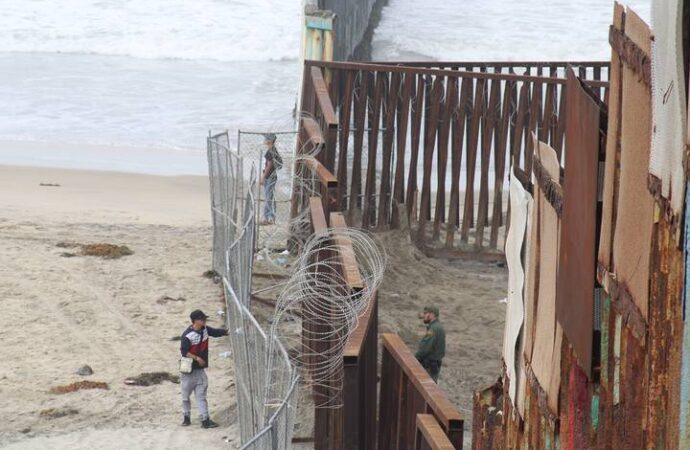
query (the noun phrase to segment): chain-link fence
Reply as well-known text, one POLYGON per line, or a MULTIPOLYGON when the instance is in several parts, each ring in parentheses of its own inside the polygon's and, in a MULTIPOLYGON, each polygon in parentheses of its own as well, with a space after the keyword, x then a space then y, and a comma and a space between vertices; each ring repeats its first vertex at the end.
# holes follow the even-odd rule
POLYGON ((295 416, 295 406, 298 377, 297 372, 283 346, 276 336, 267 336, 250 311, 251 283, 256 226, 257 188, 256 165, 251 163, 246 168, 242 157, 230 150, 228 132, 210 135, 207 142, 213 227, 213 268, 222 278, 227 310, 227 323, 234 356, 238 411, 242 448, 261 450, 280 450, 290 448, 295 416))
POLYGON ((237 392, 238 418, 243 448, 261 450, 280 450, 290 448, 296 411, 297 373, 282 345, 275 336, 267 336, 249 310, 241 304, 228 282, 224 278, 224 287, 228 312, 228 324, 233 350, 235 365, 235 383, 237 392))
POLYGON ((271 180, 264 181, 255 200, 256 204, 255 212, 257 229, 256 250, 280 251, 285 250, 289 236, 290 206, 293 185, 294 151, 296 147, 297 135, 296 131, 274 131, 260 132, 238 131, 238 152, 247 163, 253 164, 257 167, 260 177, 264 170, 266 162, 265 158, 268 147, 265 143, 265 135, 270 133, 276 136, 275 146, 282 159, 282 168, 277 170, 275 184, 271 180))

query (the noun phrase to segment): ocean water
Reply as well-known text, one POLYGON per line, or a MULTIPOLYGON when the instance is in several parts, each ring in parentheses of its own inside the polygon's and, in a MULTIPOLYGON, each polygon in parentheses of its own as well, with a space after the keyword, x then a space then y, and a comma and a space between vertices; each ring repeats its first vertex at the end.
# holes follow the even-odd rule
POLYGON ((169 174, 182 173, 206 174, 205 138, 210 130, 292 129, 299 76, 300 0, 0 0, 0 164, 25 164, 169 174))
MULTIPOLYGON (((423 4, 415 0, 389 0, 373 38, 373 58, 377 60, 439 60, 448 61, 545 60, 610 60, 608 30, 613 18, 613 0, 426 0, 423 4)), ((650 24, 650 0, 628 0, 623 2, 650 24)))
MULTIPOLYGON (((291 130, 294 126, 292 116, 298 89, 301 0, 0 0, 0 164, 25 164, 166 174, 206 174, 205 138, 209 130, 291 130)), ((423 59, 461 60, 574 59, 609 59, 607 32, 613 7, 609 0, 427 0, 422 8, 417 0, 390 0, 374 36, 373 57, 380 60, 423 59)), ((648 1, 634 0, 628 3, 648 20, 648 1)))

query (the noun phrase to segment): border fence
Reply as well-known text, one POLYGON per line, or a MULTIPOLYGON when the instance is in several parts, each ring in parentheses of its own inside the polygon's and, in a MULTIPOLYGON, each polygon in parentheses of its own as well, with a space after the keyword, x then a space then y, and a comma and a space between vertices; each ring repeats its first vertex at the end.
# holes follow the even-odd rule
MULTIPOLYGON (((437 251, 493 251, 502 248, 507 230, 507 197, 504 193, 510 165, 520 168, 519 175, 528 181, 532 171, 532 132, 556 149, 559 159, 563 160, 566 100, 564 91, 566 62, 460 63, 413 63, 379 64, 306 61, 301 109, 304 116, 315 119, 323 135, 324 148, 317 159, 340 180, 337 202, 355 224, 366 229, 396 228, 401 214, 405 214, 416 227, 413 236, 418 245, 437 251)), ((573 62, 579 73, 602 101, 607 101, 609 64, 605 62, 573 62)), ((300 140, 309 135, 309 128, 303 125, 300 140)))
POLYGON ((207 142, 213 228, 213 268, 222 278, 227 310, 227 324, 235 361, 235 384, 237 391, 238 412, 242 449, 261 450, 278 450, 290 448, 294 424, 297 389, 299 377, 293 364, 278 337, 265 333, 250 311, 250 298, 255 236, 255 202, 257 186, 256 168, 253 164, 248 170, 243 163, 243 159, 229 148, 229 137, 227 131, 216 135, 209 134, 207 142))

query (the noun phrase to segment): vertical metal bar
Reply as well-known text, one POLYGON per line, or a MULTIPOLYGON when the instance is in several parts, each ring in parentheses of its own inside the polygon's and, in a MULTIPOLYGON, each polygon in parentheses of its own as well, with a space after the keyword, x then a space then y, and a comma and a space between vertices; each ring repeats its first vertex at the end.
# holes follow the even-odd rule
POLYGON ((433 83, 431 98, 427 98, 427 105, 428 109, 424 139, 424 165, 422 191, 421 205, 416 238, 417 242, 423 242, 425 238, 426 223, 429 219, 430 210, 431 180, 433 156, 438 127, 438 118, 442 93, 442 77, 438 76, 433 83))
POLYGON ((473 87, 472 80, 468 78, 462 79, 460 99, 453 116, 452 132, 453 136, 452 141, 452 174, 449 219, 447 225, 446 248, 452 248, 454 244, 454 237, 455 231, 460 223, 459 217, 460 211, 459 203, 460 193, 460 180, 462 160, 462 155, 468 107, 468 96, 473 87))
POLYGON ((532 165, 534 146, 531 133, 536 133, 538 136, 539 128, 541 121, 541 107, 542 103, 541 99, 542 95, 542 82, 535 82, 533 85, 530 109, 529 118, 528 135, 526 136, 527 140, 525 159, 526 163, 526 173, 531 176, 532 170, 532 165))
POLYGON ((503 199, 502 195, 504 184, 506 156, 506 149, 509 130, 512 96, 514 82, 510 81, 505 83, 503 102, 500 126, 498 129, 498 138, 494 145, 495 152, 494 155, 495 172, 493 209, 492 216, 492 225, 490 239, 490 248, 497 249, 498 241, 499 229, 502 223, 503 211, 503 199))
POLYGON ((469 135, 469 144, 467 149, 466 180, 466 184, 464 210, 461 231, 461 238, 464 243, 468 242, 469 230, 472 227, 474 214, 474 191, 477 151, 477 146, 479 138, 479 128, 482 116, 482 112, 485 99, 485 79, 478 79, 476 82, 476 92, 474 100, 474 107, 471 120, 471 127, 469 135))
POLYGON ((421 131, 421 120, 424 107, 425 87, 425 81, 423 76, 419 75, 417 78, 417 85, 412 100, 412 114, 411 143, 411 153, 406 196, 407 202, 407 213, 411 222, 417 218, 413 217, 413 212, 417 209, 415 192, 417 191, 417 171, 418 159, 421 131))
POLYGON ((397 131, 397 153, 394 192, 394 199, 401 204, 405 201, 405 188, 404 184, 405 176, 404 172, 405 166, 405 154, 406 150, 408 126, 410 113, 410 104, 411 96, 414 85, 415 77, 413 73, 408 72, 404 74, 403 91, 401 101, 399 108, 397 131))
POLYGON ((378 229, 382 231, 389 223, 390 217, 391 191, 391 167, 394 139, 395 135, 394 125, 397 102, 400 86, 400 76, 396 71, 390 75, 390 82, 385 105, 386 109, 384 117, 384 132, 382 154, 383 160, 382 165, 377 224, 378 229))
POLYGON ((380 124, 381 107, 386 74, 382 72, 376 74, 375 90, 372 103, 370 103, 370 127, 368 143, 368 164, 366 177, 364 203, 362 217, 362 227, 366 229, 369 227, 376 214, 376 199, 374 198, 376 185, 376 163, 380 124))
POLYGON ((478 214, 476 226, 475 248, 480 250, 483 246, 484 234, 484 230, 487 223, 489 194, 488 189, 488 184, 489 166, 492 146, 491 147, 494 128, 496 120, 496 111, 500 103, 500 81, 495 80, 491 80, 491 87, 487 86, 485 90, 485 96, 490 90, 490 96, 487 109, 484 110, 482 126, 482 139, 480 171, 480 186, 478 210, 478 214))
POLYGON ((349 209, 350 213, 354 213, 355 209, 361 208, 361 204, 360 195, 362 191, 361 187, 362 165, 362 156, 367 102, 369 87, 369 73, 362 70, 359 74, 359 79, 356 93, 354 117, 355 134, 354 139, 354 149, 349 209))
POLYGON ((339 183, 337 196, 339 208, 346 209, 347 205, 345 199, 348 187, 347 180, 348 149, 350 129, 350 120, 352 107, 354 83, 354 72, 348 70, 345 81, 344 95, 340 112, 340 138, 338 160, 337 175, 339 183))
POLYGON ((451 116, 457 105, 458 100, 457 95, 457 78, 450 78, 446 79, 447 85, 446 94, 443 98, 441 104, 441 113, 438 134, 437 186, 436 199, 432 240, 438 240, 440 236, 440 230, 441 222, 445 220, 445 208, 446 178, 449 136, 451 124, 451 116))

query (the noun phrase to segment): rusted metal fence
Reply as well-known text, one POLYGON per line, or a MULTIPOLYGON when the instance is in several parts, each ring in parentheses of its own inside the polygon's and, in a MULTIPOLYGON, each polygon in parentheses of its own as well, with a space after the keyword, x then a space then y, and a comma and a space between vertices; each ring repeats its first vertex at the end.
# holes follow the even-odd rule
POLYGON ((378 449, 414 450, 416 441, 417 415, 421 413, 430 413, 455 449, 462 449, 464 418, 447 398, 445 394, 431 378, 400 338, 394 334, 383 334, 379 416, 378 449))
MULTIPOLYGON (((360 315, 357 326, 347 340, 342 359, 342 377, 332 380, 332 385, 314 385, 313 394, 315 406, 314 443, 315 449, 373 449, 375 445, 376 427, 376 395, 378 311, 376 294, 365 311, 360 315)), ((324 198, 312 197, 309 206, 313 233, 328 233, 329 229, 347 228, 344 216, 336 211, 329 211, 328 189, 324 198)), ((340 278, 348 285, 343 287, 354 293, 358 292, 364 287, 355 261, 346 254, 351 245, 346 239, 336 234, 333 238, 338 244, 337 248, 344 254, 339 255, 343 263, 333 270, 341 270, 340 278)), ((310 354, 329 355, 329 341, 320 341, 312 338, 324 332, 315 321, 309 320, 309 311, 303 311, 303 331, 304 347, 311 349, 310 354)), ((318 182, 323 180, 325 187, 332 178, 318 161, 313 161, 314 170, 322 174, 318 182)), ((332 255, 321 254, 320 258, 328 258, 332 255)))
POLYGON ((236 383, 237 413, 242 449, 251 450, 274 450, 290 448, 296 409, 296 399, 299 375, 278 337, 266 334, 250 311, 250 299, 255 233, 255 202, 257 186, 256 167, 245 168, 241 157, 229 149, 229 137, 227 131, 216 135, 209 134, 207 145, 213 229, 213 247, 212 268, 221 276, 227 312, 226 322, 233 350, 234 372, 236 383))
POLYGON ((452 443, 445 434, 433 415, 425 414, 417 414, 416 418, 417 428, 415 443, 415 450, 452 450, 455 448, 452 443))
MULTIPOLYGON (((463 418, 414 357, 397 335, 384 335, 384 351, 379 402, 377 406, 378 305, 376 295, 359 318, 358 325, 348 339, 344 350, 342 364, 343 376, 331 386, 314 386, 314 404, 329 396, 338 396, 341 408, 316 408, 315 415, 314 448, 318 450, 345 449, 351 450, 385 448, 414 448, 415 441, 435 443, 436 427, 440 427, 449 442, 457 449, 462 448, 463 418), (417 413, 432 413, 436 426, 428 424, 422 427, 421 437, 417 438, 417 413), (380 440, 394 432, 400 446, 392 447, 380 440), (398 386, 402 391, 392 391, 392 386, 398 386), (391 416, 393 410, 401 412, 391 416), (381 412, 378 417, 377 429, 377 410, 381 412)), ((301 162, 312 169, 306 173, 318 174, 311 179, 313 192, 323 192, 323 197, 312 196, 308 202, 312 233, 327 233, 329 229, 347 228, 346 219, 336 202, 338 181, 319 161, 308 159, 301 162)), ((355 262, 345 259, 340 267, 348 288, 356 292, 363 287, 355 262)), ((309 321, 308 312, 303 313, 303 339, 319 335, 318 325, 309 321)), ((303 345, 317 353, 328 354, 327 343, 308 340, 303 345)), ((346 241, 337 247, 348 249, 346 241)), ((433 446, 419 448, 446 448, 433 446)), ((331 255, 321 255, 325 259, 331 255)), ((338 239, 337 232, 333 238, 338 239)))
MULTIPOLYGON (((399 214, 406 214, 415 226, 415 241, 437 248, 481 250, 501 248, 505 233, 507 201, 503 193, 507 178, 507 169, 512 164, 520 168, 527 180, 532 170, 531 131, 555 148, 562 160, 565 124, 564 63, 527 62, 507 63, 462 63, 374 64, 306 61, 301 110, 304 115, 315 119, 322 137, 323 149, 318 159, 339 181, 337 203, 355 225, 365 228, 384 229, 398 226, 399 214)), ((604 102, 608 96, 608 63, 581 62, 578 70, 604 102)), ((300 137, 306 139, 311 130, 303 125, 300 137)))
MULTIPOLYGON (((683 367, 687 353, 686 302, 688 279, 687 259, 688 231, 684 235, 679 219, 650 171, 650 144, 652 140, 651 67, 652 32, 633 10, 616 3, 610 35, 612 50, 610 96, 607 109, 598 104, 594 95, 571 75, 568 81, 566 148, 577 147, 578 153, 566 153, 561 202, 558 274, 555 284, 555 307, 550 313, 562 335, 562 341, 554 343, 554 377, 550 386, 541 386, 527 369, 523 387, 518 387, 517 402, 511 399, 510 379, 504 369, 501 382, 475 395, 473 442, 474 449, 524 448, 688 449, 688 406, 687 373, 683 367), (608 118, 600 113, 608 109, 608 118)), ((527 287, 549 269, 543 266, 527 267, 525 303, 532 294, 527 287)), ((528 368, 532 364, 526 351, 515 360, 528 368)), ((533 241, 524 253, 538 253, 539 243, 533 241)), ((690 41, 685 37, 685 48, 690 48, 690 41)))

